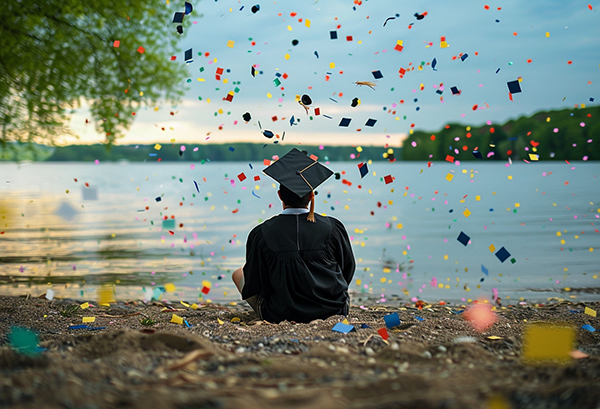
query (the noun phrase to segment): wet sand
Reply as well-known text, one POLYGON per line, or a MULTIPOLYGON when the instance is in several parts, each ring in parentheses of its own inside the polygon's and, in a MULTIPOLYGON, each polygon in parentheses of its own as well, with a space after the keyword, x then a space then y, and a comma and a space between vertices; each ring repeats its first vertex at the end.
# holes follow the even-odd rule
POLYGON ((363 408, 600 408, 600 331, 593 332, 580 328, 587 324, 599 329, 600 319, 583 313, 585 306, 600 311, 600 303, 556 302, 544 305, 510 305, 497 308, 498 321, 484 333, 478 333, 464 318, 464 305, 426 305, 419 309, 412 303, 392 302, 386 306, 352 307, 347 320, 356 329, 347 334, 332 331, 333 326, 345 318, 339 316, 304 324, 285 322, 275 325, 260 321, 247 306, 209 304, 193 309, 178 303, 129 301, 98 307, 94 301, 88 309, 77 307, 86 301, 17 297, 0 297, 0 406, 19 408, 162 408, 363 408), (523 361, 523 333, 527 325, 536 322, 559 322, 574 326, 576 334, 576 349, 584 353, 564 364, 549 362, 542 365, 530 365, 523 361), (42 351, 36 358, 15 352, 7 343, 12 326, 29 328, 38 334, 42 351), (401 325, 388 330, 389 338, 385 342, 376 332, 385 325, 383 317, 393 312, 399 314, 401 325), (82 323, 82 317, 96 317, 95 322, 86 325, 105 329, 69 329, 82 323), (170 322, 174 314, 183 318, 190 326, 170 322))

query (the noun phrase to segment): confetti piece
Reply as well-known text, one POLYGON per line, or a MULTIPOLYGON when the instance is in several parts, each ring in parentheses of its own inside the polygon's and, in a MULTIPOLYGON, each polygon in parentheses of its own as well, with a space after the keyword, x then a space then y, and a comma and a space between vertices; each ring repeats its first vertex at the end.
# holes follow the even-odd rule
POLYGON ((95 322, 96 318, 97 317, 82 317, 82 322, 87 323, 91 323, 95 322))
POLYGON ((384 316, 384 320, 387 328, 392 328, 400 325, 402 323, 401 322, 397 313, 391 313, 393 314, 388 314, 384 316))
POLYGON ((171 319, 170 322, 178 324, 183 324, 183 318, 178 316, 175 314, 173 314, 171 319))
POLYGON ((332 329, 332 331, 343 333, 345 334, 348 333, 354 329, 354 326, 348 325, 341 322, 337 322, 332 329))
POLYGON ((503 247, 501 247, 495 255, 502 263, 509 257, 510 257, 510 253, 503 247))
POLYGON ((381 328, 377 330, 378 334, 382 337, 383 340, 387 340, 389 337, 389 335, 387 329, 384 327, 381 328))
POLYGON ((525 330, 523 344, 523 359, 525 362, 534 363, 546 361, 550 361, 568 362, 570 358, 569 352, 574 349, 575 335, 573 328, 569 327, 563 327, 551 324, 530 324, 525 330))
POLYGON ((36 356, 40 355, 40 351, 38 345, 38 338, 36 334, 32 331, 26 328, 18 327, 11 327, 11 331, 8 335, 8 342, 12 349, 19 353, 23 355, 32 356, 36 356))
POLYGON ((593 317, 595 317, 597 316, 597 312, 594 310, 588 307, 585 307, 584 313, 593 317))
POLYGON ((498 319, 496 315, 492 310, 492 306, 487 303, 478 302, 477 304, 472 304, 465 310, 464 315, 465 319, 470 323, 475 330, 479 332, 483 332, 490 328, 498 319))
POLYGON ((52 289, 48 289, 46 293, 45 297, 47 300, 52 301, 54 297, 55 293, 52 289))
POLYGON ((81 310, 82 309, 86 309, 90 307, 90 304, 87 302, 80 305, 81 310))
POLYGON ((457 242, 458 241, 465 246, 467 246, 470 240, 470 237, 463 232, 461 230, 461 232, 457 238, 457 242))

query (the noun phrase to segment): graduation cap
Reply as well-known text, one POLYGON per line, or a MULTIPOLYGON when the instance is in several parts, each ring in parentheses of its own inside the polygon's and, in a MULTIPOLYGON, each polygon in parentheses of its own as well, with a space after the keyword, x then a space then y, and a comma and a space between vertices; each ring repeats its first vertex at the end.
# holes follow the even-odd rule
POLYGON ((356 97, 354 98, 353 99, 351 103, 351 107, 355 107, 359 105, 360 103, 360 99, 356 97))
POLYGON ((365 124, 365 126, 372 127, 376 124, 377 120, 375 119, 369 118, 365 124))
POLYGON ((182 25, 178 25, 176 28, 176 29, 178 33, 179 34, 183 34, 183 27, 182 25))
POLYGON ((251 69, 251 74, 254 78, 256 75, 256 70, 254 66, 252 66, 251 69))
POLYGON ((461 94, 460 93, 460 92, 456 86, 452 86, 454 87, 451 87, 451 91, 453 95, 461 94))
POLYGON ((474 157, 474 158, 479 159, 483 159, 483 157, 481 153, 481 152, 474 150, 472 153, 474 157))
POLYGON ((332 39, 333 40, 338 38, 337 31, 330 31, 330 39, 332 39))
POLYGON ((306 94, 305 94, 301 96, 301 101, 303 105, 307 105, 307 106, 312 104, 312 100, 310 96, 306 94))
POLYGON ((175 12, 172 23, 182 23, 185 13, 181 12, 175 12))
POLYGON ((260 9, 260 5, 257 4, 257 5, 252 6, 251 10, 254 14, 258 12, 260 9))
POLYGON ((251 119, 251 114, 248 112, 247 112, 243 114, 242 117, 245 122, 249 122, 251 119))
POLYGON ((295 39, 293 40, 291 41, 293 42, 291 42, 293 46, 297 46, 299 42, 299 40, 295 39))
POLYGON ((507 85, 510 93, 512 94, 519 93, 521 92, 521 88, 518 80, 513 81, 507 82, 507 85))
MULTIPOLYGON (((303 197, 315 189, 329 178, 333 173, 331 170, 312 159, 294 147, 293 149, 270 166, 263 170, 263 172, 290 190, 298 196, 303 197)), ((314 196, 311 200, 310 211, 307 220, 315 223, 314 212, 314 196)))
POLYGON ((185 15, 189 15, 193 10, 193 7, 191 3, 187 2, 185 2, 185 15))
POLYGON ((379 79, 383 78, 383 76, 380 70, 375 70, 377 71, 372 71, 373 76, 375 79, 379 79))
POLYGON ((264 130, 263 133, 263 135, 267 138, 273 138, 274 134, 272 131, 268 130, 264 130))

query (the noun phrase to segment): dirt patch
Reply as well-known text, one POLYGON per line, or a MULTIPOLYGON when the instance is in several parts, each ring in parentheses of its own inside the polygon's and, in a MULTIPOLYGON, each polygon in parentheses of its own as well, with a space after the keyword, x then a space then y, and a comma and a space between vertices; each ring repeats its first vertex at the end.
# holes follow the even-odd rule
POLYGON ((0 357, 0 406, 63 408, 185 408, 190 407, 223 408, 317 408, 488 408, 497 401, 509 408, 594 408, 600 405, 600 331, 590 332, 581 328, 585 323, 600 328, 598 319, 583 313, 585 305, 598 311, 600 303, 508 306, 497 310, 498 322, 484 333, 478 333, 462 318, 463 305, 433 305, 418 309, 413 305, 352 307, 347 319, 356 329, 346 335, 331 330, 343 317, 334 317, 305 324, 286 322, 274 325, 260 321, 248 308, 240 305, 207 305, 195 310, 179 304, 120 302, 108 308, 74 308, 80 301, 0 297, 0 357), (522 361, 524 327, 533 321, 566 323, 576 328, 577 348, 590 356, 564 364, 527 365, 522 361), (44 349, 38 357, 21 356, 6 345, 11 326, 28 327, 36 332, 44 349), (376 332, 384 326, 383 316, 396 311, 402 324, 389 330, 386 342, 376 332), (89 326, 105 329, 69 328, 82 324, 82 316, 96 316, 96 321, 89 326), (173 314, 182 317, 190 326, 170 323, 173 314))

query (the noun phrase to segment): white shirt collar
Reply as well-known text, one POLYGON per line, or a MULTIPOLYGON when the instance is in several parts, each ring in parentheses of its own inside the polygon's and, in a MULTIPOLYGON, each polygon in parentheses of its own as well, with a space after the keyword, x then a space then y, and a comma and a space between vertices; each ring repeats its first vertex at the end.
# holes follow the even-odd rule
POLYGON ((286 208, 279 214, 286 215, 295 215, 308 213, 310 211, 306 208, 286 208))

